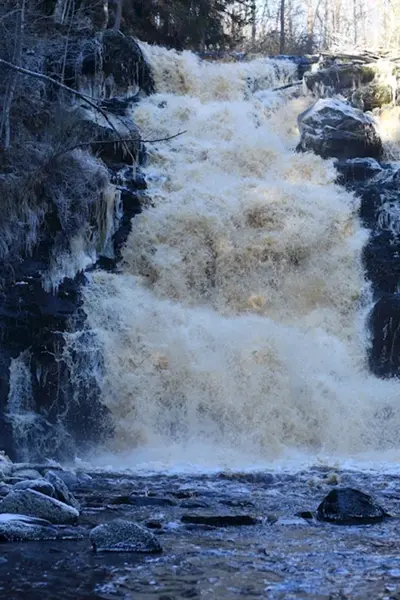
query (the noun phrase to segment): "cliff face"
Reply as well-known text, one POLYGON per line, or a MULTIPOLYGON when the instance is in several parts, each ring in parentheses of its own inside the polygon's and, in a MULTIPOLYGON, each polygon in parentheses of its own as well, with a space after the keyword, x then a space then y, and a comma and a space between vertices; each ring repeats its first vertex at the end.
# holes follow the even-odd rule
POLYGON ((85 351, 68 352, 64 341, 68 335, 89 336, 81 306, 81 286, 85 284, 84 270, 102 267, 113 268, 118 259, 120 247, 129 232, 130 218, 138 211, 145 192, 139 169, 146 156, 139 132, 129 116, 131 105, 152 88, 151 76, 136 40, 113 30, 97 30, 89 14, 82 14, 80 23, 55 24, 52 3, 25 2, 14 11, 6 5, 0 11, 0 59, 23 67, 36 75, 19 73, 0 63, 0 106, 4 107, 0 117, 0 193, 2 204, 0 219, 0 445, 10 456, 24 460, 46 455, 63 457, 111 432, 111 425, 106 410, 99 401, 98 386, 102 358, 94 359, 93 377, 76 383, 76 374, 85 358, 85 351))

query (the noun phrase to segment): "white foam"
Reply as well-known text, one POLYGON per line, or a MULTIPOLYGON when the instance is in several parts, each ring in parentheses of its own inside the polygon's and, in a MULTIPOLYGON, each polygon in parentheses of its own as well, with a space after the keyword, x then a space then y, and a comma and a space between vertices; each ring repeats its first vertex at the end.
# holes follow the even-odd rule
POLYGON ((277 65, 270 61, 222 65, 201 63, 193 56, 146 46, 148 61, 154 65, 157 94, 143 100, 134 113, 145 139, 162 139, 185 129, 185 135, 149 146, 150 162, 146 172, 153 205, 136 218, 123 254, 122 274, 94 273, 85 291, 85 311, 104 353, 105 372, 101 397, 112 412, 116 428, 115 438, 95 464, 131 468, 140 465, 150 469, 184 468, 198 464, 200 469, 253 467, 297 456, 356 457, 360 452, 396 449, 400 440, 399 383, 377 380, 366 371, 366 334, 364 326, 368 297, 361 261, 361 251, 367 235, 358 222, 356 198, 334 184, 335 174, 332 162, 294 151, 297 140, 296 117, 311 101, 279 92, 272 102, 270 89, 294 75, 294 67, 277 65))

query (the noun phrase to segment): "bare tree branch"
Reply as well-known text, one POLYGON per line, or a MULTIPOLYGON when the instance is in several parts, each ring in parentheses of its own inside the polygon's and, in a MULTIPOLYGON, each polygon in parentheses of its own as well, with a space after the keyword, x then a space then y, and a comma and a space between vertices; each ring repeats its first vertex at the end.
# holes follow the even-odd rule
POLYGON ((76 144, 61 151, 55 154, 52 158, 53 161, 60 156, 79 148, 87 147, 93 145, 104 145, 115 144, 116 142, 133 143, 137 142, 142 143, 154 143, 172 140, 186 133, 186 130, 164 138, 154 139, 148 139, 148 140, 140 138, 123 138, 116 140, 95 140, 83 142, 76 144))

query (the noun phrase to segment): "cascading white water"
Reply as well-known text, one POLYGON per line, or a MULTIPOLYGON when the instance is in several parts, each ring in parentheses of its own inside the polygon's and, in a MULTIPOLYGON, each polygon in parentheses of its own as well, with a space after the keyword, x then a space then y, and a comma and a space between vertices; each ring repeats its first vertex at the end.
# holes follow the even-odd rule
POLYGON ((364 326, 369 291, 364 279, 360 252, 368 236, 357 220, 357 199, 336 185, 333 164, 312 154, 295 154, 297 140, 296 117, 311 100, 270 89, 293 78, 294 66, 286 62, 262 60, 236 64, 201 63, 194 55, 145 46, 144 51, 153 69, 157 92, 137 106, 134 116, 146 139, 166 138, 184 130, 181 136, 149 146, 150 159, 146 174, 152 205, 134 220, 119 274, 94 272, 85 291, 85 309, 104 356, 103 402, 111 409, 116 429, 110 450, 121 455, 121 463, 131 467, 140 460, 168 464, 179 461, 236 467, 250 461, 254 463, 295 452, 351 456, 369 450, 389 450, 400 443, 400 387, 396 382, 374 379, 366 369, 367 335, 364 326))

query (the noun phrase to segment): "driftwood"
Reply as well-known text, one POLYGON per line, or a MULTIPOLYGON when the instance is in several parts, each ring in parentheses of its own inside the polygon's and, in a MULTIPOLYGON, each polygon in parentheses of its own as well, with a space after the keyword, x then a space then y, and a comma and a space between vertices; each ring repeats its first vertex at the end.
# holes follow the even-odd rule
POLYGON ((302 84, 302 80, 298 80, 298 81, 293 82, 277 87, 272 89, 272 91, 278 91, 301 85, 302 84))

